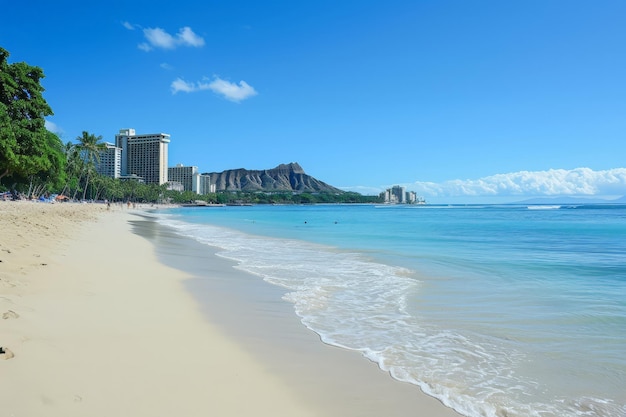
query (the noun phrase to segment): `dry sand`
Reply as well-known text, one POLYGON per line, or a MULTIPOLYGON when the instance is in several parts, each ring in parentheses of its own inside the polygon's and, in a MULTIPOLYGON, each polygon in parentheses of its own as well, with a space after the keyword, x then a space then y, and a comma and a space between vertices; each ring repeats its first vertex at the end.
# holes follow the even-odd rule
MULTIPOLYGON (((346 396, 336 392, 337 383, 327 384, 329 375, 320 375, 319 379, 300 384, 297 375, 287 375, 253 354, 204 315, 198 302, 182 285, 191 275, 160 263, 149 241, 131 232, 129 211, 117 207, 109 211, 104 205, 0 202, 0 344, 6 352, 0 355, 0 417, 63 416, 147 416, 288 416, 391 415, 383 408, 377 411, 358 397, 359 384, 365 387, 371 377, 384 379, 383 391, 375 391, 376 395, 385 396, 386 392, 407 390, 407 386, 398 383, 360 358, 335 356, 335 365, 358 366, 363 371, 346 377, 346 396)), ((410 387, 394 415, 441 417, 458 415, 410 387)), ((315 362, 317 353, 312 350, 311 362, 315 362)))

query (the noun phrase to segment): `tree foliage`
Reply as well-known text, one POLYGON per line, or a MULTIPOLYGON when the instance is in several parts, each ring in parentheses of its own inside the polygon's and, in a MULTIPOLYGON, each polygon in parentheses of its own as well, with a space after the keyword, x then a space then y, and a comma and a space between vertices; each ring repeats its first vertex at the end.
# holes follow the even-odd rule
POLYGON ((51 141, 45 126, 45 117, 54 114, 42 95, 44 90, 40 83, 45 74, 41 68, 23 62, 8 64, 9 52, 0 47, 0 181, 3 177, 14 175, 21 178, 28 178, 32 176, 51 169, 56 153, 56 143, 51 147, 51 141))
POLYGON ((86 131, 83 131, 81 136, 77 137, 78 144, 76 146, 81 158, 84 162, 83 166, 83 170, 86 175, 85 178, 85 182, 83 190, 83 199, 85 199, 87 191, 90 185, 90 180, 95 177, 96 166, 100 161, 100 154, 106 149, 106 145, 101 142, 103 136, 96 136, 86 131))
POLYGON ((31 175, 29 179, 31 184, 35 184, 40 185, 41 189, 46 192, 53 192, 62 188, 65 182, 66 176, 66 159, 63 150, 63 145, 59 137, 52 132, 46 131, 46 145, 48 148, 48 168, 40 171, 36 175, 31 175))

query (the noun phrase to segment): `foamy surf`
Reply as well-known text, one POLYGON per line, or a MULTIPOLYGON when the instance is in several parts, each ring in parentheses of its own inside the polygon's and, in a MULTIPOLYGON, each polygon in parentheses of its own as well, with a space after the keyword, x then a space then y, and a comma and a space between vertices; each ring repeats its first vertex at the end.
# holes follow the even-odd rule
MULTIPOLYGON (((549 350, 528 350, 527 346, 548 346, 568 340, 552 330, 564 325, 557 314, 549 320, 551 311, 540 311, 531 297, 551 294, 551 285, 567 285, 567 281, 523 281, 524 274, 499 277, 493 273, 507 274, 527 267, 524 258, 540 256, 518 245, 520 240, 536 246, 535 230, 542 218, 531 218, 532 222, 521 228, 517 214, 505 226, 508 236, 493 228, 493 219, 455 237, 477 211, 486 219, 511 215, 507 210, 491 212, 489 208, 452 210, 438 227, 456 228, 454 233, 448 232, 440 248, 437 236, 429 236, 427 223, 414 223, 428 213, 434 213, 428 221, 438 223, 436 210, 371 210, 386 216, 381 222, 362 208, 347 234, 359 237, 359 242, 346 242, 347 236, 333 236, 341 247, 278 236, 282 227, 290 227, 284 234, 304 234, 318 242, 327 239, 338 213, 321 214, 312 208, 304 209, 310 228, 303 228, 299 218, 289 219, 284 208, 279 214, 280 220, 270 228, 267 219, 246 213, 245 228, 260 226, 259 230, 277 230, 276 236, 258 235, 206 224, 204 220, 175 217, 160 220, 185 235, 220 249, 220 255, 237 261, 238 267, 288 290, 285 296, 306 326, 319 334, 325 343, 359 351, 397 379, 415 384, 447 405, 468 416, 591 416, 602 417, 626 415, 623 402, 603 395, 612 391, 602 388, 560 392, 559 367, 566 359, 537 356, 551 354, 549 350), (409 227, 421 230, 422 237, 431 239, 421 254, 433 257, 399 263, 425 266, 418 276, 419 267, 394 266, 390 261, 398 258, 406 246, 397 240, 416 238, 411 234, 398 234, 409 227), (509 236, 515 232, 514 252, 507 252, 498 239, 509 236), (363 241, 363 236, 372 236, 378 244, 392 245, 375 251, 363 241), (497 314, 481 325, 472 314, 487 314, 491 308, 497 314), (495 248, 483 253, 482 245, 498 245, 499 260, 490 260, 495 248), (552 372, 548 366, 542 374, 544 359, 557 364, 552 372), (476 285, 483 285, 494 294, 476 291, 476 285), (422 271, 438 272, 442 276, 426 277, 422 271), (387 241, 385 231, 389 229, 395 238, 387 241), (368 249, 349 249, 360 246, 368 249)), ((596 367, 580 368, 581 378, 624 379, 626 365, 613 358, 616 375, 594 376, 588 373, 596 367)), ((602 273, 605 265, 619 264, 619 259, 606 252, 601 265, 579 266, 592 276, 602 273)), ((593 318, 608 306, 589 304, 588 313, 593 318)), ((593 348, 600 355, 614 356, 619 347, 609 347, 606 352, 593 348)), ((611 317, 624 321, 623 311, 616 305, 611 317)), ((578 242, 569 242, 561 250, 581 250, 578 242)), ((560 238, 549 232, 548 246, 552 247, 560 238)), ((548 264, 535 272, 556 271, 548 264)), ((567 252, 566 258, 581 262, 567 252)))

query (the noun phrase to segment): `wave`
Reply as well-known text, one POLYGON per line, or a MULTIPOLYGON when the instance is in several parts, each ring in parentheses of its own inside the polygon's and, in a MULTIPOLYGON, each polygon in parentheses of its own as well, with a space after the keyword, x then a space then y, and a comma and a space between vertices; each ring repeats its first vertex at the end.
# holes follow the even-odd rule
POLYGON ((270 283, 287 289, 284 299, 291 303, 304 325, 318 334, 324 343, 360 352, 396 379, 414 384, 446 405, 467 416, 543 416, 609 416, 624 415, 622 406, 603 399, 585 398, 576 399, 554 398, 550 401, 537 400, 545 386, 518 373, 518 368, 532 359, 518 348, 515 340, 481 336, 472 332, 443 328, 415 313, 413 304, 420 295, 423 283, 412 270, 379 262, 361 253, 298 240, 253 235, 213 225, 189 223, 176 216, 160 216, 158 222, 175 229, 180 234, 220 249, 218 255, 236 261, 238 268, 258 276, 270 283))
POLYGON ((532 206, 527 206, 527 209, 532 210, 551 210, 560 209, 563 207, 560 205, 530 205, 532 206))

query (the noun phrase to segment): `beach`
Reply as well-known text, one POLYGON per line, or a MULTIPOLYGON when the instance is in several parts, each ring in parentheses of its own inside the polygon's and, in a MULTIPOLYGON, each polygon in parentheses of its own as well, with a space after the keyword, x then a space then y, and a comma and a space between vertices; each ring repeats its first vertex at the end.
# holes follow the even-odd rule
POLYGON ((95 204, 52 204, 21 202, 0 202, 0 345, 6 353, 0 354, 0 416, 172 416, 238 415, 307 416, 459 416, 436 400, 421 393, 416 386, 398 382, 356 352, 325 345, 292 315, 276 290, 234 267, 233 263, 201 250, 198 245, 153 224, 143 211, 95 204), (205 257, 205 263, 183 261, 189 256, 205 257))

